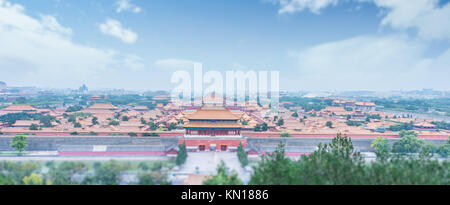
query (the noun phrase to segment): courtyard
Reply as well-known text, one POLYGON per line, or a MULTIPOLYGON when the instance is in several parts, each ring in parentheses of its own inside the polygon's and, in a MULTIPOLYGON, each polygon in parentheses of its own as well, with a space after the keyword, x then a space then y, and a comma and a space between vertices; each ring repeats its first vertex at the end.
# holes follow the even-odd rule
POLYGON ((179 170, 172 173, 174 181, 178 181, 189 174, 205 174, 214 175, 217 173, 216 169, 220 162, 223 160, 228 168, 229 172, 236 172, 241 180, 246 184, 250 179, 250 172, 243 168, 242 167, 239 161, 236 153, 228 152, 189 152, 187 159, 185 164, 181 166, 179 170))

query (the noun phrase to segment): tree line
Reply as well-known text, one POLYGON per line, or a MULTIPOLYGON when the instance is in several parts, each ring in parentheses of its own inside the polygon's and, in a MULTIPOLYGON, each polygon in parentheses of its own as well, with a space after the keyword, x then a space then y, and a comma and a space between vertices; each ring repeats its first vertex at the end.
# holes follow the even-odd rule
POLYGON ((44 166, 37 162, 18 162, 0 161, 0 185, 117 185, 121 184, 152 185, 157 185, 172 184, 167 178, 168 169, 170 165, 160 162, 149 163, 147 162, 142 162, 137 165, 126 162, 112 160, 104 162, 96 162, 92 164, 79 161, 66 161, 58 163, 51 161, 46 162, 44 166), (135 174, 137 179, 131 182, 124 182, 124 174, 131 172, 135 174))
POLYGON ((309 185, 371 185, 422 184, 450 184, 450 162, 432 159, 427 155, 425 150, 420 150, 425 153, 416 157, 409 157, 401 154, 385 152, 383 155, 378 155, 375 161, 371 162, 367 162, 360 153, 354 147, 350 138, 338 134, 330 144, 320 145, 316 151, 309 155, 303 156, 298 160, 293 160, 285 156, 284 145, 280 144, 276 150, 272 155, 266 156, 254 167, 254 172, 249 183, 253 185, 300 185, 304 184, 309 185))
MULTIPOLYGON (((376 139, 372 145, 378 154, 374 161, 367 161, 354 147, 351 139, 346 136, 339 134, 328 144, 320 144, 317 150, 309 155, 304 155, 300 159, 296 160, 286 157, 284 145, 281 141, 277 148, 272 154, 263 156, 261 161, 256 164, 253 168, 253 173, 249 182, 250 185, 425 185, 429 184, 438 185, 450 185, 450 163, 447 159, 441 161, 431 158, 433 155, 425 142, 423 143, 411 132, 402 132, 400 140, 391 147, 386 139, 380 138, 376 139)), ((243 183, 237 179, 237 173, 228 173, 224 167, 224 163, 218 166, 218 174, 213 176, 203 183, 210 185, 238 185, 243 183)), ((450 139, 440 147, 448 151, 450 148, 450 139)))

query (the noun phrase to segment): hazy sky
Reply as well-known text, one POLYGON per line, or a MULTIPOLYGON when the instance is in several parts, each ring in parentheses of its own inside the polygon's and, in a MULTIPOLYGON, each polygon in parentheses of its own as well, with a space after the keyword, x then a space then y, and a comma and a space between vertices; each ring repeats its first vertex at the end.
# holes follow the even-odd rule
POLYGON ((280 86, 282 90, 382 90, 431 88, 441 90, 450 90, 450 1, 426 0, 244 0, 125 0, 0 0, 0 80, 12 86, 32 86, 62 88, 76 88, 84 83, 90 88, 120 88, 138 90, 168 90, 177 85, 169 83, 172 73, 178 70, 192 70, 194 62, 201 62, 205 71, 212 70, 224 71, 231 70, 278 70, 280 74, 280 86))

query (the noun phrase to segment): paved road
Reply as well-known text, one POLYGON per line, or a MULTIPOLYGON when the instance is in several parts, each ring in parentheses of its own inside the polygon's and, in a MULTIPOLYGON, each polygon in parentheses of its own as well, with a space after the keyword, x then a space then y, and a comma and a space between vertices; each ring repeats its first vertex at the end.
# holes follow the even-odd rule
POLYGON ((235 171, 243 182, 247 184, 250 179, 250 174, 246 170, 242 168, 236 153, 224 152, 195 152, 193 153, 188 153, 188 157, 186 162, 181 168, 179 172, 182 173, 205 174, 209 174, 213 175, 217 173, 217 167, 222 159, 230 171, 235 171), (198 166, 198 170, 196 169, 198 166))

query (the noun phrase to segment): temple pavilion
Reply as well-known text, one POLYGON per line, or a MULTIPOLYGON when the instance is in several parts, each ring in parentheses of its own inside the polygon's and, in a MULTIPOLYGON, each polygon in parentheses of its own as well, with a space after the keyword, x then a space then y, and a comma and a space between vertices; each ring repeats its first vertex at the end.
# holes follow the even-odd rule
POLYGON ((210 137, 219 136, 240 136, 241 134, 242 125, 238 122, 239 118, 230 111, 222 107, 204 107, 186 118, 190 121, 184 125, 185 130, 187 135, 196 136, 212 136, 210 137))
POLYGON ((188 122, 184 124, 185 132, 184 138, 180 140, 180 143, 186 142, 187 147, 189 151, 235 151, 237 147, 241 142, 246 148, 246 140, 242 138, 241 131, 243 126, 239 122, 239 117, 235 115, 229 110, 222 107, 212 106, 204 106, 189 116, 187 116, 188 122))

